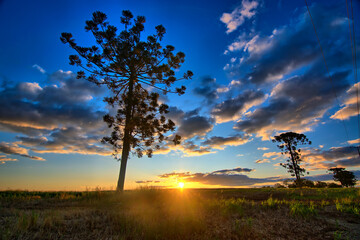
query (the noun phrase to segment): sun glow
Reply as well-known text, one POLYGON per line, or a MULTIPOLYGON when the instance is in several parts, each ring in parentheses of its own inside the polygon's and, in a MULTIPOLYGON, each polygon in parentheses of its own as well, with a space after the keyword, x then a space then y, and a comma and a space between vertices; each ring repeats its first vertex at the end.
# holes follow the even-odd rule
POLYGON ((178 185, 178 187, 182 189, 183 187, 184 189, 184 184, 185 186, 184 182, 179 182, 178 185))

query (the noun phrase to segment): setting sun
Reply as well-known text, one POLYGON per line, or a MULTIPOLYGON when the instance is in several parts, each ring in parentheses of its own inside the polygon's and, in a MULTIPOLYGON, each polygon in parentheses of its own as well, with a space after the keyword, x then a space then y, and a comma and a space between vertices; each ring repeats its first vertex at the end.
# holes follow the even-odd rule
POLYGON ((185 186, 184 182, 179 182, 178 185, 179 188, 184 188, 184 184, 185 186))

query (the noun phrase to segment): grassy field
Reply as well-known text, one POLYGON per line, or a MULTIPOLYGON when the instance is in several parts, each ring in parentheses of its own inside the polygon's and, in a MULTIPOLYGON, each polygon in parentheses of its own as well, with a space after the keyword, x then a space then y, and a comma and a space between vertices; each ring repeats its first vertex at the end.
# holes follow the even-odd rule
POLYGON ((122 194, 109 191, 69 192, 44 192, 6 191, 0 192, 0 239, 6 239, 360 239, 360 189, 356 188, 346 189, 280 189, 268 188, 246 189, 208 189, 162 190, 150 188, 130 191, 126 191, 122 194))

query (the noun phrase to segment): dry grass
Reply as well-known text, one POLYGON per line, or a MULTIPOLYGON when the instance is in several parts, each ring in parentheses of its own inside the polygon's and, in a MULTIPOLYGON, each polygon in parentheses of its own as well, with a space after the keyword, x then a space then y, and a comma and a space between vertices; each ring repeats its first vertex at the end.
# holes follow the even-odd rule
POLYGON ((14 191, 0 192, 0 239, 7 239, 360 239, 360 217, 359 213, 360 199, 360 189, 259 189, 179 190, 168 190, 146 189, 127 191, 122 194, 108 191, 80 192, 36 192, 14 191))

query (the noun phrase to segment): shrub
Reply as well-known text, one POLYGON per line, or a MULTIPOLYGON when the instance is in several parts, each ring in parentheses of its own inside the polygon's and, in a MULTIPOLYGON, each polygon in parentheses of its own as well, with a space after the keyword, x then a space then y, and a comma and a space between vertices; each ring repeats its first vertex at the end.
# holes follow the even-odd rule
POLYGON ((326 188, 328 185, 326 182, 318 181, 317 181, 315 185, 316 188, 326 188))
POLYGON ((285 186, 279 183, 276 183, 274 186, 274 188, 287 188, 285 186))
POLYGON ((300 183, 302 187, 306 187, 313 188, 315 187, 315 185, 313 181, 306 179, 302 179, 302 182, 300 183))
POLYGON ((330 188, 342 188, 342 186, 338 184, 334 183, 329 183, 327 187, 330 188))
POLYGON ((315 185, 313 181, 306 179, 299 179, 301 180, 296 180, 291 184, 288 185, 289 188, 296 188, 307 187, 311 188, 315 187, 315 185))

